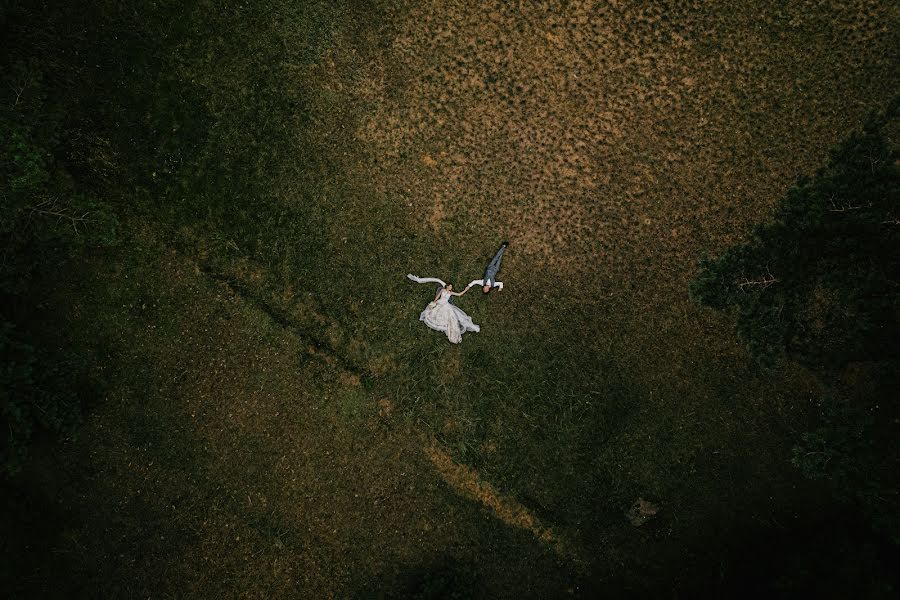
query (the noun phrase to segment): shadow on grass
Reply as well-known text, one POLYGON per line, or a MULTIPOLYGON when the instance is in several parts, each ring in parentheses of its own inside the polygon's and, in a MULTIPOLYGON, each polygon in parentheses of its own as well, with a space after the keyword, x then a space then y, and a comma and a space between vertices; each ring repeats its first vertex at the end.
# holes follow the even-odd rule
MULTIPOLYGON (((382 592, 379 596, 386 599, 407 598, 420 600, 463 599, 483 597, 482 582, 478 565, 471 561, 462 560, 452 556, 446 556, 433 559, 410 569, 401 574, 397 581, 393 582, 391 592, 382 592)), ((370 596, 367 592, 359 591, 352 597, 362 599, 370 596)))

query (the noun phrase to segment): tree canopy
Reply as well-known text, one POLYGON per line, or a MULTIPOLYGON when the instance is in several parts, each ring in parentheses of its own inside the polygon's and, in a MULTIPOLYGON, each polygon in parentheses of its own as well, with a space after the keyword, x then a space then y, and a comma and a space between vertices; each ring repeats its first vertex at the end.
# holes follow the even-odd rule
POLYGON ((718 258, 702 260, 700 274, 690 287, 691 296, 700 303, 718 309, 734 309, 737 313, 737 331, 752 357, 765 366, 772 366, 785 354, 820 372, 842 367, 853 361, 876 361, 897 356, 900 339, 898 327, 900 212, 900 171, 897 148, 891 145, 887 132, 896 124, 898 105, 896 101, 883 115, 872 117, 861 132, 856 132, 832 151, 828 164, 812 177, 802 179, 786 193, 770 222, 757 226, 746 243, 732 247, 718 258))
POLYGON ((772 367, 785 358, 794 359, 822 377, 830 391, 811 405, 815 426, 798 438, 791 461, 809 478, 827 480, 837 498, 857 501, 876 528, 900 542, 896 456, 898 451, 896 388, 899 384, 900 330, 898 326, 900 255, 900 156, 892 132, 897 131, 899 102, 895 101, 883 114, 871 117, 862 131, 853 134, 832 151, 828 164, 812 177, 802 179, 781 199, 770 222, 757 226, 747 242, 730 248, 716 259, 703 259, 698 277, 690 286, 691 297, 705 306, 737 312, 736 330, 752 358, 764 367, 772 367))

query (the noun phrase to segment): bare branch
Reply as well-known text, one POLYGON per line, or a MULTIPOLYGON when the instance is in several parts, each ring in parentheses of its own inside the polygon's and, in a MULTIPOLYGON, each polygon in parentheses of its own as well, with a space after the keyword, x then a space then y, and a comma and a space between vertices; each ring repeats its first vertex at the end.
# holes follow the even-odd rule
POLYGON ((46 199, 29 208, 29 220, 35 215, 39 215, 51 217, 55 217, 57 224, 66 221, 70 224, 76 234, 80 234, 79 226, 89 222, 90 211, 86 211, 81 213, 72 208, 63 206, 59 206, 57 198, 46 199))
POLYGON ((879 163, 880 159, 867 155, 863 155, 869 160, 871 172, 874 173, 875 169, 875 165, 879 163))
POLYGON ((15 86, 12 84, 7 83, 10 88, 16 95, 15 101, 13 107, 17 106, 23 93, 28 86, 31 80, 31 76, 29 74, 21 84, 17 82, 15 86))
POLYGON ((834 197, 833 194, 829 200, 832 208, 827 210, 830 212, 845 212, 860 209, 862 206, 853 206, 852 203, 843 203, 842 201, 840 207, 837 206, 834 201, 834 197))
POLYGON ((754 279, 750 279, 746 277, 742 277, 734 282, 742 291, 746 292, 748 288, 766 289, 771 285, 780 281, 780 280, 773 275, 771 273, 768 266, 766 268, 766 273, 761 275, 754 279))

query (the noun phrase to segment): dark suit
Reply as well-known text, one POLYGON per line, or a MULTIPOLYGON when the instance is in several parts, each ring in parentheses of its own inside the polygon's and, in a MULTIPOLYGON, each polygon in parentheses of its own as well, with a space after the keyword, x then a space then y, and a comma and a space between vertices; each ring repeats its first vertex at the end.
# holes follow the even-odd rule
POLYGON ((483 279, 484 285, 493 286, 496 281, 496 276, 500 268, 502 257, 506 248, 506 244, 503 244, 488 265, 485 271, 483 279))

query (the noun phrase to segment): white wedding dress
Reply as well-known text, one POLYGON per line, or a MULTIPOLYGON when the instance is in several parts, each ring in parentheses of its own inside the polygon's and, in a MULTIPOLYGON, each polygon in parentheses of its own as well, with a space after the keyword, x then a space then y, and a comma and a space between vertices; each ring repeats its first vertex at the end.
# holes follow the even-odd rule
POLYGON ((463 310, 450 303, 451 293, 445 289, 441 291, 438 301, 431 303, 420 313, 420 319, 429 327, 438 331, 445 332, 451 343, 461 343, 463 334, 467 331, 479 332, 480 328, 463 310))

